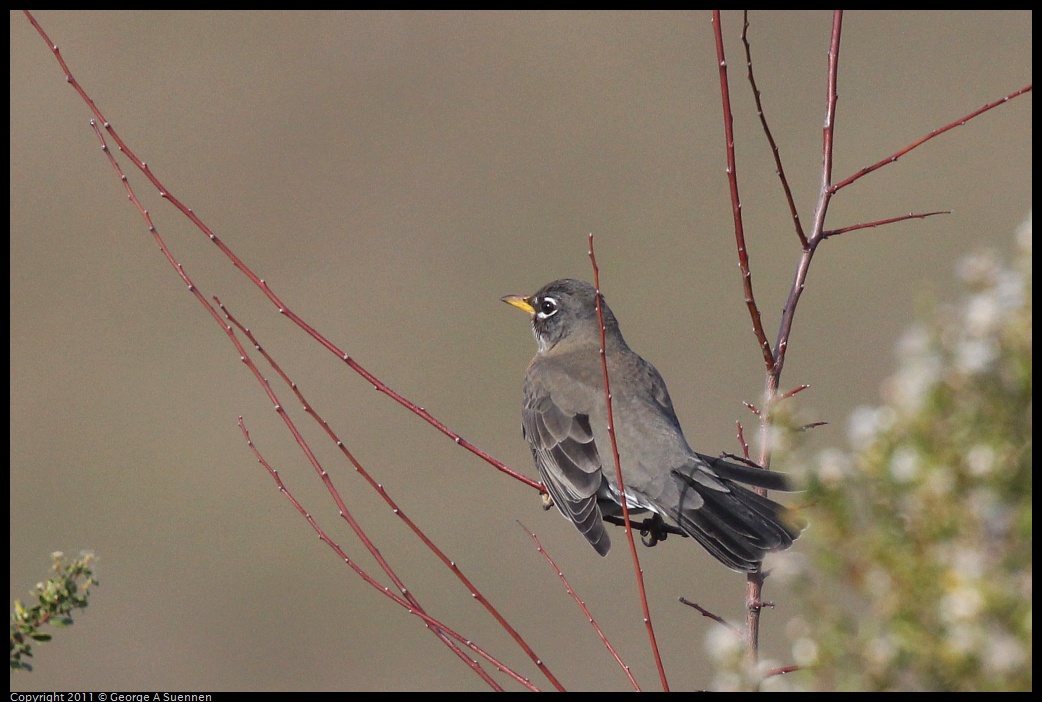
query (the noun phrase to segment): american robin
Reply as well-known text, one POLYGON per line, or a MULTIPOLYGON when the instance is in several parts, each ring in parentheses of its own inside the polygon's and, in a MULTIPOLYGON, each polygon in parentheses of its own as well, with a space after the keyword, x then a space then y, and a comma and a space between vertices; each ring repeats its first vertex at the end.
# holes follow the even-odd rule
MULTIPOLYGON (((601 308, 605 331, 605 351, 612 395, 613 417, 626 497, 631 512, 651 511, 699 542, 710 554, 735 571, 756 572, 766 552, 788 549, 806 525, 806 520, 793 511, 736 483, 777 490, 792 489, 786 475, 698 454, 686 442, 663 378, 653 366, 627 346, 615 316, 601 297, 601 308)), ((612 545, 602 517, 621 514, 620 494, 609 434, 600 348, 601 344, 594 286, 579 280, 563 279, 550 283, 531 296, 507 295, 502 300, 529 313, 538 348, 524 379, 523 431, 544 484, 554 504, 574 524, 600 555, 605 556, 612 545)))

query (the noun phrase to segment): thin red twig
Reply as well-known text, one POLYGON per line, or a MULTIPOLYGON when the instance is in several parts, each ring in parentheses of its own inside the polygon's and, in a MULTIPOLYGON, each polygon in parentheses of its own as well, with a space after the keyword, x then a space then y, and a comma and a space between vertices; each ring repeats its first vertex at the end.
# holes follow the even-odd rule
POLYGON ((856 173, 831 187, 833 193, 851 184, 862 177, 891 163, 896 162, 899 158, 928 141, 950 130, 963 125, 972 119, 1013 99, 1031 91, 1033 86, 1029 84, 993 102, 989 103, 953 122, 932 131, 923 137, 889 156, 870 166, 863 168, 856 173))
POLYGON ((768 670, 764 673, 764 678, 767 678, 782 675, 797 671, 801 669, 801 667, 797 665, 789 665, 775 668, 768 670))
MULTIPOLYGON (((142 206, 128 180, 116 160, 94 119, 91 124, 106 156, 126 189, 130 201, 135 205, 165 257, 193 294, 221 327, 276 409, 287 428, 318 474, 337 505, 341 514, 384 571, 409 600, 408 606, 422 613, 422 608, 409 594, 407 589, 350 513, 330 479, 281 403, 240 342, 231 325, 224 322, 202 294, 181 265, 174 257, 151 220, 147 210, 142 206)), ((520 635, 474 587, 453 562, 446 557, 419 530, 415 529, 424 541, 466 586, 474 597, 478 599, 535 663, 551 683, 559 690, 565 689, 520 635)), ((527 685, 532 684, 503 666, 505 670, 527 685)), ((437 630, 433 631, 455 650, 455 646, 437 630)), ((382 487, 377 484, 379 493, 386 499, 390 499, 382 487)), ((229 315, 236 327, 243 327, 229 315)), ((260 349, 259 344, 250 336, 251 340, 260 349)), ((362 467, 353 461, 357 470, 362 467)), ((346 451, 342 442, 336 442, 346 451)), ((261 351, 273 363, 269 355, 261 351)))
MULTIPOLYGON (((217 303, 229 321, 242 331, 280 377, 294 393, 307 414, 321 427, 368 484, 434 555, 439 559, 504 630, 508 633, 531 660, 535 663, 554 686, 563 691, 563 687, 518 632, 460 569, 402 510, 383 486, 366 470, 323 418, 316 411, 300 389, 258 342, 250 330, 243 325, 215 298, 217 303)), ((390 569, 379 552, 356 523, 328 475, 314 459, 313 463, 341 514, 349 523, 369 550, 408 599, 414 601, 413 595, 390 569)), ((268 393, 285 422, 292 424, 280 403, 268 393)), ((301 446, 311 461, 313 455, 306 443, 301 446)), ((304 442, 293 424, 291 428, 299 443, 304 442)), ((263 379, 258 370, 254 372, 259 381, 263 379)))
POLYGON ((754 332, 764 360, 766 368, 770 370, 774 365, 774 355, 763 327, 760 312, 756 303, 752 285, 748 254, 746 246, 737 176, 736 158, 734 148, 733 117, 730 101, 726 60, 724 52, 723 39, 720 23, 720 10, 714 10, 712 17, 716 42, 719 77, 723 110, 728 183, 729 183, 737 249, 745 296, 745 300, 752 321, 754 332))
POLYGON ((808 384, 802 384, 784 394, 779 397, 779 401, 783 400, 788 399, 805 390, 811 386, 808 384))
MULTIPOLYGON (((796 308, 805 287, 810 264, 817 246, 826 238, 847 232, 917 218, 932 216, 939 212, 912 214, 826 231, 824 225, 832 195, 858 179, 894 161, 927 141, 1031 90, 1030 84, 947 125, 933 131, 883 160, 865 168, 837 184, 833 184, 833 164, 838 96, 838 75, 843 17, 842 10, 833 13, 830 47, 828 52, 825 117, 822 133, 822 155, 821 186, 810 229, 804 233, 783 169, 778 148, 765 117, 759 90, 754 77, 748 33, 748 14, 743 16, 742 42, 745 48, 749 82, 763 129, 771 148, 801 246, 801 252, 791 290, 783 309, 773 353, 763 333, 757 304, 753 296, 734 155, 733 123, 719 10, 713 12, 714 35, 716 40, 728 174, 738 255, 747 305, 751 314, 757 342, 764 356, 767 369, 762 413, 749 405, 761 420, 761 436, 768 431, 773 404, 778 400, 778 388, 785 361, 796 308)), ((763 576, 758 572, 748 576, 747 593, 747 638, 752 656, 756 657, 763 576)), ((761 445, 759 465, 769 467, 769 449, 765 440, 761 445)), ((821 424, 812 423, 803 428, 808 429, 821 424)), ((745 445, 739 424, 740 441, 745 445)), ((798 389, 784 397, 791 397, 798 389)))
POLYGON ((740 421, 736 421, 737 433, 736 437, 742 448, 745 459, 750 461, 749 452, 749 446, 744 437, 744 428, 740 421))
POLYGON ((185 215, 271 302, 281 314, 289 319, 325 348, 334 354, 376 389, 421 418, 457 444, 511 477, 541 492, 543 488, 539 483, 513 470, 467 440, 438 420, 429 412, 396 392, 293 312, 270 288, 266 282, 252 271, 197 215, 170 192, 149 169, 148 165, 134 154, 107 120, 71 73, 59 50, 29 11, 24 11, 30 22, 46 42, 65 74, 67 80, 77 92, 120 149, 157 189, 160 195, 185 215))
POLYGON ((612 398, 609 375, 607 365, 605 332, 599 282, 599 268, 596 261, 594 246, 594 235, 588 234, 589 255, 594 275, 596 309, 600 331, 600 355, 604 382, 608 427, 626 533, 633 562, 644 619, 653 655, 664 691, 669 691, 668 683, 658 646, 651 619, 642 570, 635 544, 625 490, 613 419, 612 398))
POLYGON ((694 609, 700 613, 705 617, 710 619, 720 624, 726 628, 740 640, 746 643, 746 636, 742 631, 732 624, 728 622, 718 615, 704 608, 698 604, 683 597, 678 597, 679 602, 694 609))
MULTIPOLYGON (((321 468, 304 439, 284 411, 270 385, 255 366, 230 325, 224 322, 202 294, 181 265, 174 257, 153 223, 147 210, 142 206, 128 180, 111 152, 94 119, 91 124, 106 156, 126 189, 128 196, 145 221, 149 230, 164 256, 199 302, 219 325, 271 400, 297 442, 334 495, 342 514, 387 575, 404 594, 409 591, 352 517, 329 480, 328 474, 321 468)), ((326 537, 314 521, 287 491, 275 471, 268 466, 280 488, 302 512, 327 544, 343 558, 345 562, 369 583, 388 594, 388 590, 346 557, 336 544, 326 537)), ((449 630, 441 625, 431 630, 438 636, 471 667, 488 680, 487 674, 459 649, 448 637, 449 630)), ((410 596, 405 599, 392 597, 422 618, 427 616, 418 602, 410 596)), ((509 674, 530 685, 523 678, 491 658, 493 663, 509 674)))
MULTIPOLYGON (((373 578, 350 558, 325 532, 310 513, 305 509, 286 487, 278 473, 268 462, 255 446, 240 415, 238 424, 248 446, 256 458, 268 471, 280 491, 306 520, 324 543, 330 548, 369 585, 401 606, 410 613, 422 619, 429 628, 444 637, 451 637, 487 660, 501 671, 510 676, 532 691, 539 691, 530 682, 505 666, 470 640, 457 633, 440 621, 428 615, 410 599, 396 594, 373 578)), ((460 656, 497 691, 502 691, 501 687, 493 680, 468 656, 460 656)))
POLYGON ((914 219, 924 219, 928 217, 944 214, 951 214, 950 210, 921 213, 910 213, 906 215, 853 225, 847 227, 823 231, 821 238, 823 239, 856 230, 876 227, 907 220, 914 219))
POLYGON ((635 679, 629 666, 624 663, 616 650, 609 641, 596 621, 586 604, 578 595, 572 587, 567 578, 543 546, 537 535, 518 520, 519 526, 528 534, 535 544, 538 551, 553 569, 564 585, 567 593, 572 597, 588 620, 598 636, 609 652, 627 676, 635 691, 642 691, 639 685, 635 679))
POLYGON ((772 134, 763 109, 760 91, 755 80, 751 55, 751 46, 748 39, 749 22, 748 17, 748 10, 743 10, 743 27, 741 37, 745 50, 747 70, 747 78, 752 90, 757 112, 764 132, 774 156, 776 171, 782 185, 795 229, 802 246, 806 247, 807 239, 802 226, 791 189, 786 176, 780 154, 780 150, 772 134))

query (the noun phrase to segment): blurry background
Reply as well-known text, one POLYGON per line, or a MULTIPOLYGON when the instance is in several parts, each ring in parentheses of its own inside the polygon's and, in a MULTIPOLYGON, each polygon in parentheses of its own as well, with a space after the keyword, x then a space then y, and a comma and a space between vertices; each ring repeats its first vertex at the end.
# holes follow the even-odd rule
MULTIPOLYGON (((755 425, 741 401, 759 402, 763 374, 738 275, 725 166, 717 67, 708 13, 244 13, 40 12, 37 17, 107 118, 174 194, 196 211, 296 311, 380 378, 514 469, 536 475, 520 433, 520 381, 535 347, 525 317, 498 300, 565 276, 591 278, 585 234, 594 232, 604 289, 630 343, 663 372, 691 444, 703 452, 737 451, 734 421, 755 425)), ((50 551, 95 550, 101 586, 74 627, 36 650, 35 672, 11 677, 15 690, 488 689, 419 623, 367 586, 323 546, 251 456, 235 424, 239 414, 293 492, 351 554, 371 564, 225 338, 167 265, 98 148, 87 111, 21 12, 11 17, 11 599, 20 598, 47 573, 50 551)), ((403 410, 298 332, 125 163, 161 233, 206 295, 218 294, 278 358, 362 462, 511 621, 569 689, 625 689, 626 681, 515 520, 537 531, 646 689, 657 687, 625 548, 601 560, 557 512, 543 513, 536 492, 507 478, 403 410)), ((850 409, 876 400, 898 336, 927 301, 944 300, 955 290, 953 266, 964 253, 988 245, 1005 251, 1031 205, 1031 101, 1028 95, 959 128, 837 195, 829 215, 831 228, 917 211, 952 209, 951 215, 847 234, 820 247, 796 319, 783 385, 812 384, 795 405, 809 418, 832 422, 808 437, 808 450, 843 444, 850 409)), ((850 13, 843 24, 835 166, 837 180, 1032 80, 1030 12, 850 13)), ((819 186, 829 12, 753 13, 751 35, 758 80, 802 215, 808 224, 819 186)), ((745 82, 738 12, 724 14, 745 220, 755 290, 772 342, 799 251, 745 82)), ((659 640, 674 690, 705 687, 713 680, 704 641, 712 623, 675 602, 682 595, 736 621, 743 617, 744 581, 687 540, 641 550, 659 640)), ((548 688, 533 666, 304 419, 299 418, 358 519, 430 612, 548 688)), ((788 664, 785 623, 794 612, 777 577, 764 590, 779 608, 764 615, 763 656, 788 664)))

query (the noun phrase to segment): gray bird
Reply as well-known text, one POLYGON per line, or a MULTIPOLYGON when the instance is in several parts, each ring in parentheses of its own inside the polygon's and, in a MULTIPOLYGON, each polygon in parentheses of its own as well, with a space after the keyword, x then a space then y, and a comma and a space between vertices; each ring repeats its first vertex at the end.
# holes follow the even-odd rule
MULTIPOLYGON (((665 384, 657 369, 627 346, 616 319, 601 296, 601 307, 605 330, 605 350, 612 394, 613 418, 625 490, 631 512, 651 511, 699 542, 713 556, 734 571, 757 572, 765 553, 789 548, 807 524, 797 513, 736 483, 777 490, 793 489, 783 474, 728 462, 694 452, 685 440, 665 384)), ((600 555, 605 556, 612 545, 602 517, 621 514, 621 500, 609 434, 603 376, 599 352, 601 344, 594 286, 579 280, 563 279, 550 283, 531 296, 508 295, 501 300, 529 313, 538 347, 524 379, 523 434, 531 449, 536 466, 554 504, 580 531, 600 555)))

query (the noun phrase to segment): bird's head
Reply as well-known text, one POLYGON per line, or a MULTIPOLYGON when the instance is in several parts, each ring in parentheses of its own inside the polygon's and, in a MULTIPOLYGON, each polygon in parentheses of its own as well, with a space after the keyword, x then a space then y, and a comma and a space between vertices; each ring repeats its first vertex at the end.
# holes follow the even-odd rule
MULTIPOLYGON (((525 311, 531 316, 533 333, 537 341, 539 352, 545 352, 564 342, 582 344, 600 344, 600 330, 597 314, 597 291, 591 284, 575 279, 561 279, 548 284, 530 296, 510 295, 500 298, 505 302, 525 311)), ((601 295, 600 303, 606 334, 609 343, 617 337, 621 341, 616 319, 601 295)))

